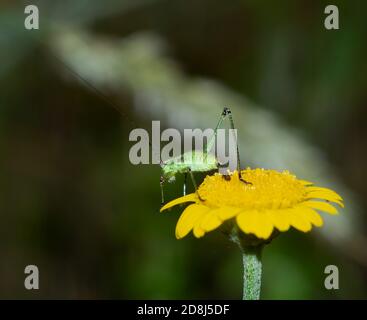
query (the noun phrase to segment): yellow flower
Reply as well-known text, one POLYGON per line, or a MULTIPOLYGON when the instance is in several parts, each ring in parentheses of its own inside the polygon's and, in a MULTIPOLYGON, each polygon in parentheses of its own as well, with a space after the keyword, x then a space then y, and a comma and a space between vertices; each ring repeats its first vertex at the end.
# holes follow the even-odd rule
POLYGON ((247 184, 240 180, 238 172, 225 176, 218 173, 206 177, 198 189, 198 193, 192 193, 169 202, 161 208, 161 212, 176 205, 188 202, 193 202, 184 211, 178 221, 176 228, 176 239, 184 238, 192 230, 195 237, 200 238, 206 233, 219 227, 227 220, 234 219, 241 230, 247 234, 252 234, 261 239, 269 239, 275 229, 282 232, 287 231, 291 226, 303 232, 311 231, 312 225, 319 227, 324 223, 316 210, 326 212, 330 214, 337 214, 337 209, 328 202, 333 202, 343 207, 343 200, 339 195, 330 189, 313 186, 311 182, 298 179, 287 171, 282 172, 262 169, 247 169, 240 172, 242 178, 248 182, 247 184))

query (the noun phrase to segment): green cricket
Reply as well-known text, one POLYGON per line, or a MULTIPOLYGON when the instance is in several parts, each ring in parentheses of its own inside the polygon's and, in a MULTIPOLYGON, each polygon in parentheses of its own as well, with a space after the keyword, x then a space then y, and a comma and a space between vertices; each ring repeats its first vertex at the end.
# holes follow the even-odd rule
MULTIPOLYGON (((162 174, 160 178, 161 196, 161 204, 164 205, 164 193, 163 186, 165 182, 174 182, 177 174, 184 174, 183 194, 186 195, 186 189, 187 175, 189 174, 196 193, 201 200, 199 193, 193 172, 207 172, 215 170, 219 170, 220 167, 225 167, 225 164, 220 164, 216 156, 210 153, 210 151, 214 144, 217 135, 217 131, 224 119, 228 117, 230 122, 230 128, 234 130, 235 128, 231 111, 229 107, 224 107, 214 131, 214 132, 208 143, 204 143, 203 151, 192 151, 186 152, 180 156, 166 161, 161 161, 162 174)), ((105 94, 95 87, 95 86, 72 69, 61 60, 54 56, 58 62, 78 79, 84 83, 104 101, 106 102, 124 117, 129 119, 132 124, 136 124, 128 118, 127 115, 122 112, 120 108, 111 101, 105 94)), ((237 171, 239 172, 240 180, 247 184, 252 184, 241 177, 240 164, 240 157, 237 139, 236 141, 237 171)), ((230 179, 230 176, 224 176, 225 179, 230 179)), ((150 141, 149 144, 151 146, 150 141)))
MULTIPOLYGON (((231 129, 235 129, 232 113, 229 107, 224 107, 213 133, 208 142, 209 143, 204 143, 203 151, 189 151, 184 153, 180 156, 165 161, 161 161, 161 165, 162 173, 160 178, 161 196, 161 203, 164 204, 164 187, 165 182, 174 182, 177 174, 184 174, 183 195, 186 195, 187 174, 188 176, 189 174, 196 193, 198 189, 194 174, 196 172, 207 172, 217 170, 225 165, 220 164, 216 156, 210 153, 210 151, 214 145, 218 129, 222 124, 223 120, 228 117, 229 119, 231 129)), ((247 184, 251 184, 241 177, 240 164, 240 157, 237 139, 236 142, 237 164, 237 170, 240 175, 240 180, 247 184)), ((227 179, 230 179, 230 176, 223 176, 227 179)), ((198 195, 199 199, 203 200, 199 194, 198 195)))

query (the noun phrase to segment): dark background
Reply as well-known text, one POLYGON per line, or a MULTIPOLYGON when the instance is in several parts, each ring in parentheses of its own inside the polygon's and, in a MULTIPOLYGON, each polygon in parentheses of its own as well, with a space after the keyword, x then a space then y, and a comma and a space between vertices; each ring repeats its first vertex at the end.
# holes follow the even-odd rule
MULTIPOLYGON (((179 210, 160 215, 159 165, 134 166, 129 163, 129 132, 135 127, 150 127, 150 120, 162 120, 165 126, 174 128, 207 127, 214 124, 224 103, 238 97, 255 103, 248 106, 234 103, 236 123, 244 128, 239 133, 247 148, 243 159, 252 166, 286 167, 307 179, 313 179, 341 193, 346 201, 346 210, 341 210, 337 226, 304 234, 290 231, 276 239, 264 252, 263 299, 312 299, 367 298, 366 219, 367 192, 366 110, 367 3, 363 1, 334 1, 340 12, 340 30, 328 31, 324 27, 326 1, 223 1, 195 0, 77 1, 31 1, 40 8, 40 30, 26 31, 24 27, 24 2, 2 1, 0 5, 0 274, 0 298, 117 298, 142 299, 240 298, 242 282, 241 256, 237 248, 218 232, 197 240, 191 236, 179 241, 173 237, 179 210), (40 272, 40 291, 24 290, 24 267, 29 264, 38 265, 40 272), (340 275, 340 290, 329 291, 324 288, 324 267, 329 264, 338 265, 340 275), (68 68, 75 70, 106 96, 110 103, 77 78, 68 68), (250 134, 267 136, 267 144, 259 143, 250 134), (197 79, 210 78, 210 85, 203 90, 197 79), (256 114, 259 120, 246 125, 247 115, 256 114), (268 123, 282 133, 281 137, 270 134, 268 123), (311 150, 312 156, 305 158, 301 150, 311 150), (291 159, 280 152, 282 148, 291 154, 291 159)), ((169 200, 180 195, 182 184, 180 180, 166 188, 169 200)))

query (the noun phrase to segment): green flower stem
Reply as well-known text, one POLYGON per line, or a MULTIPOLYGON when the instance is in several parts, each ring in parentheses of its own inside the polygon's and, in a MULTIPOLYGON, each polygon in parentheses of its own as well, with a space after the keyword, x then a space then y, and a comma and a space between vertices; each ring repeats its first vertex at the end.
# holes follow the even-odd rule
POLYGON ((244 272, 243 281, 243 300, 259 300, 260 296, 261 286, 262 264, 261 259, 262 245, 252 246, 246 246, 240 245, 241 251, 242 249, 243 259, 244 272))

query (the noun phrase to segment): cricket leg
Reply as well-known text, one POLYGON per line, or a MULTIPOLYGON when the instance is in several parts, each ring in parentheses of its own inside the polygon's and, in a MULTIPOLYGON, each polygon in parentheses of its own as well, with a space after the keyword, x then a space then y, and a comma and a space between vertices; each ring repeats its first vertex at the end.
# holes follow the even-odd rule
POLYGON ((230 126, 233 131, 234 137, 236 142, 236 146, 237 164, 237 170, 239 174, 239 179, 243 182, 247 184, 251 184, 253 183, 249 182, 242 178, 241 168, 240 161, 240 155, 239 151, 238 142, 234 133, 235 127, 233 117, 230 108, 226 107, 224 107, 223 114, 224 114, 229 117, 230 125, 230 126))
POLYGON ((164 180, 163 176, 160 177, 160 181, 161 197, 161 205, 165 204, 164 203, 164 192, 163 188, 164 180))
POLYGON ((197 184, 192 171, 190 170, 192 169, 189 169, 189 173, 194 187, 195 188, 195 192, 196 192, 200 201, 205 201, 204 198, 203 200, 199 194, 197 184))
POLYGON ((225 111, 224 109, 220 116, 219 120, 214 130, 214 132, 212 136, 210 138, 208 142, 209 143, 204 144, 204 154, 207 155, 211 150, 215 142, 216 136, 217 136, 217 132, 223 121, 226 117, 227 115, 225 111))
POLYGON ((187 173, 184 173, 184 177, 183 192, 183 196, 187 195, 186 194, 186 190, 187 180, 187 173))
MULTIPOLYGON (((229 107, 224 107, 219 120, 213 134, 208 143, 204 148, 206 154, 211 150, 215 141, 217 134, 218 129, 221 125, 224 119, 227 117, 229 118, 231 130, 235 130, 235 127, 233 118, 232 113, 229 107)), ((236 144, 237 168, 238 174, 239 172, 239 177, 241 181, 247 184, 253 184, 242 178, 242 177, 240 161, 240 156, 238 144, 236 136, 234 136, 236 144)), ((233 132, 234 135, 234 131, 233 132)))

